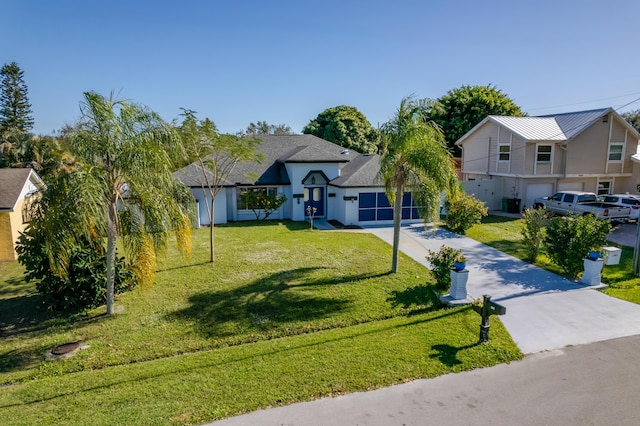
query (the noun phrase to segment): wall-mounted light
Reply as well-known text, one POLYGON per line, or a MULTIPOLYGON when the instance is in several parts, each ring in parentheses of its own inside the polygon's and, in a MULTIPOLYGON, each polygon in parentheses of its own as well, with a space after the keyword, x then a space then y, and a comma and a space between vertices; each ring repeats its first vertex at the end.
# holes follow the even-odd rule
POLYGON ((300 204, 300 199, 304 197, 304 194, 293 194, 293 198, 297 200, 297 204, 300 204))

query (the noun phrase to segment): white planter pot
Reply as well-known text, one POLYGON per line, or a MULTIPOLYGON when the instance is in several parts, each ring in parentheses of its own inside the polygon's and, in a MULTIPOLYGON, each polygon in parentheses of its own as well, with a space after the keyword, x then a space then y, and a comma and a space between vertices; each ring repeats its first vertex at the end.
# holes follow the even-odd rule
POLYGON ((592 260, 590 259, 584 259, 584 272, 582 278, 582 283, 589 285, 601 285, 601 272, 603 268, 604 263, 603 259, 592 260))
POLYGON ((451 280, 450 297, 455 300, 461 300, 467 298, 467 291, 466 287, 468 279, 469 271, 466 269, 459 271, 452 269, 450 272, 451 280))

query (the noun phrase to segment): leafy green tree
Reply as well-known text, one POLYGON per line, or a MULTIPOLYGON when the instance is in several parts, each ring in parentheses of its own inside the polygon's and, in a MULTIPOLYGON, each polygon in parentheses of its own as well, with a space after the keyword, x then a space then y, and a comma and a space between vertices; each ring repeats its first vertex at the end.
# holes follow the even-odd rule
POLYGON ((640 132, 640 109, 635 110, 624 113, 620 115, 639 132, 640 132))
POLYGON ((3 66, 0 70, 0 134, 10 130, 26 133, 32 129, 34 121, 31 115, 31 106, 28 99, 28 90, 23 78, 24 73, 15 61, 3 66))
POLYGON ((198 180, 204 193, 208 193, 212 203, 206 205, 210 223, 210 262, 214 262, 215 258, 214 251, 214 223, 215 213, 214 209, 215 199, 238 162, 245 161, 259 161, 263 158, 256 149, 261 140, 254 138, 247 138, 223 134, 219 134, 215 123, 209 119, 198 120, 194 111, 183 109, 184 120, 179 128, 179 132, 185 145, 188 149, 190 159, 197 169, 198 180))
POLYGON ((378 130, 372 127, 370 123, 364 115, 354 107, 343 105, 329 108, 322 112, 314 119, 309 122, 303 130, 303 134, 311 134, 350 149, 363 153, 375 153, 379 151, 380 137, 378 130))
POLYGON ((494 86, 473 86, 465 85, 458 88, 451 90, 445 95, 430 104, 429 117, 442 128, 448 147, 454 155, 460 155, 460 149, 454 145, 456 141, 489 115, 497 115, 520 116, 524 115, 520 108, 506 95, 494 86))
MULTIPOLYGON (((39 198, 30 208, 30 222, 25 232, 20 235, 16 249, 19 261, 24 267, 27 281, 36 280, 36 288, 42 297, 43 302, 48 310, 61 311, 76 311, 95 307, 106 303, 106 252, 100 237, 93 232, 88 239, 82 234, 70 249, 65 274, 60 274, 52 269, 50 258, 57 256, 51 251, 52 243, 48 238, 57 238, 46 230, 49 226, 65 226, 78 218, 78 213, 72 208, 74 204, 68 202, 74 190, 71 186, 73 174, 59 174, 49 184, 45 190, 38 194, 39 198)), ((116 256, 114 282, 114 290, 117 295, 136 286, 135 275, 123 258, 116 256)))
POLYGON ((606 236, 611 230, 611 222, 604 220, 598 220, 594 215, 576 216, 557 216, 550 219, 546 229, 546 234, 543 239, 548 254, 551 260, 562 268, 567 275, 572 278, 577 278, 583 267, 583 260, 587 255, 589 251, 598 250, 606 243, 606 236))
POLYGON ((238 132, 238 136, 245 137, 245 136, 266 135, 290 135, 294 134, 290 126, 283 124, 274 125, 270 124, 265 121, 259 121, 256 123, 251 122, 248 126, 244 131, 238 132))
POLYGON ((452 196, 460 191, 453 162, 447 148, 441 131, 434 123, 427 119, 428 103, 424 100, 415 100, 403 98, 393 118, 382 126, 381 132, 383 147, 380 172, 385 184, 387 197, 394 206, 394 228, 392 272, 397 272, 402 202, 403 195, 406 191, 410 191, 417 205, 421 207, 422 217, 426 220, 438 218, 441 195, 443 191, 452 196))
POLYGON ((112 95, 108 98, 94 92, 86 92, 81 107, 82 119, 70 143, 70 151, 78 162, 70 175, 73 190, 64 207, 74 215, 57 214, 43 227, 50 245, 47 252, 56 254, 50 258, 55 272, 66 273, 73 250, 80 239, 91 240, 93 233, 106 238, 106 300, 107 314, 114 314, 114 294, 116 254, 116 241, 121 235, 124 248, 141 284, 150 283, 154 278, 156 254, 165 248, 168 235, 172 230, 183 253, 190 253, 190 226, 183 204, 192 197, 186 188, 173 179, 168 151, 182 149, 173 127, 166 123, 154 112, 143 106, 122 100, 115 100, 112 95))
POLYGON ((16 129, 7 129, 0 132, 0 167, 23 167, 23 161, 31 135, 20 131, 16 129))

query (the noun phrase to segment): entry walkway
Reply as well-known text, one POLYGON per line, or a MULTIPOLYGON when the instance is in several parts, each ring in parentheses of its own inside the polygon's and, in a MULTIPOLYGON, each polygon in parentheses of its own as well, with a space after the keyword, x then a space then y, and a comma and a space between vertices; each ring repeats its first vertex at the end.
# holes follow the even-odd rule
MULTIPOLYGON (((452 233, 442 228, 426 228, 421 224, 401 228, 400 250, 426 267, 430 266, 426 259, 429 250, 438 251, 443 244, 461 250, 467 258, 467 267, 469 271, 468 292, 472 298, 481 298, 484 294, 492 296, 492 300, 507 307, 507 314, 499 317, 522 352, 526 354, 561 348, 571 345, 583 344, 640 334, 640 306, 604 295, 595 289, 567 279, 527 263, 469 238, 452 233)), ((379 228, 369 228, 365 230, 392 244, 393 231, 391 227, 379 228)))

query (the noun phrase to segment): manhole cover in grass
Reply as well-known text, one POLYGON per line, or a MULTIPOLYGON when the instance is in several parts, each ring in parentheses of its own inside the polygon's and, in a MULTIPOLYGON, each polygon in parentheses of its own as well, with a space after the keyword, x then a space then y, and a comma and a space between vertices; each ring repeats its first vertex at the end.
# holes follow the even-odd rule
POLYGON ((48 351, 46 355, 48 359, 52 360, 65 359, 70 357, 74 355, 78 350, 87 348, 90 346, 82 344, 85 342, 79 340, 79 341, 72 342, 66 343, 59 345, 48 351))
POLYGON ((76 351, 80 346, 82 342, 80 341, 74 341, 76 342, 72 342, 59 345, 52 349, 51 352, 54 355, 62 355, 70 353, 76 351))

